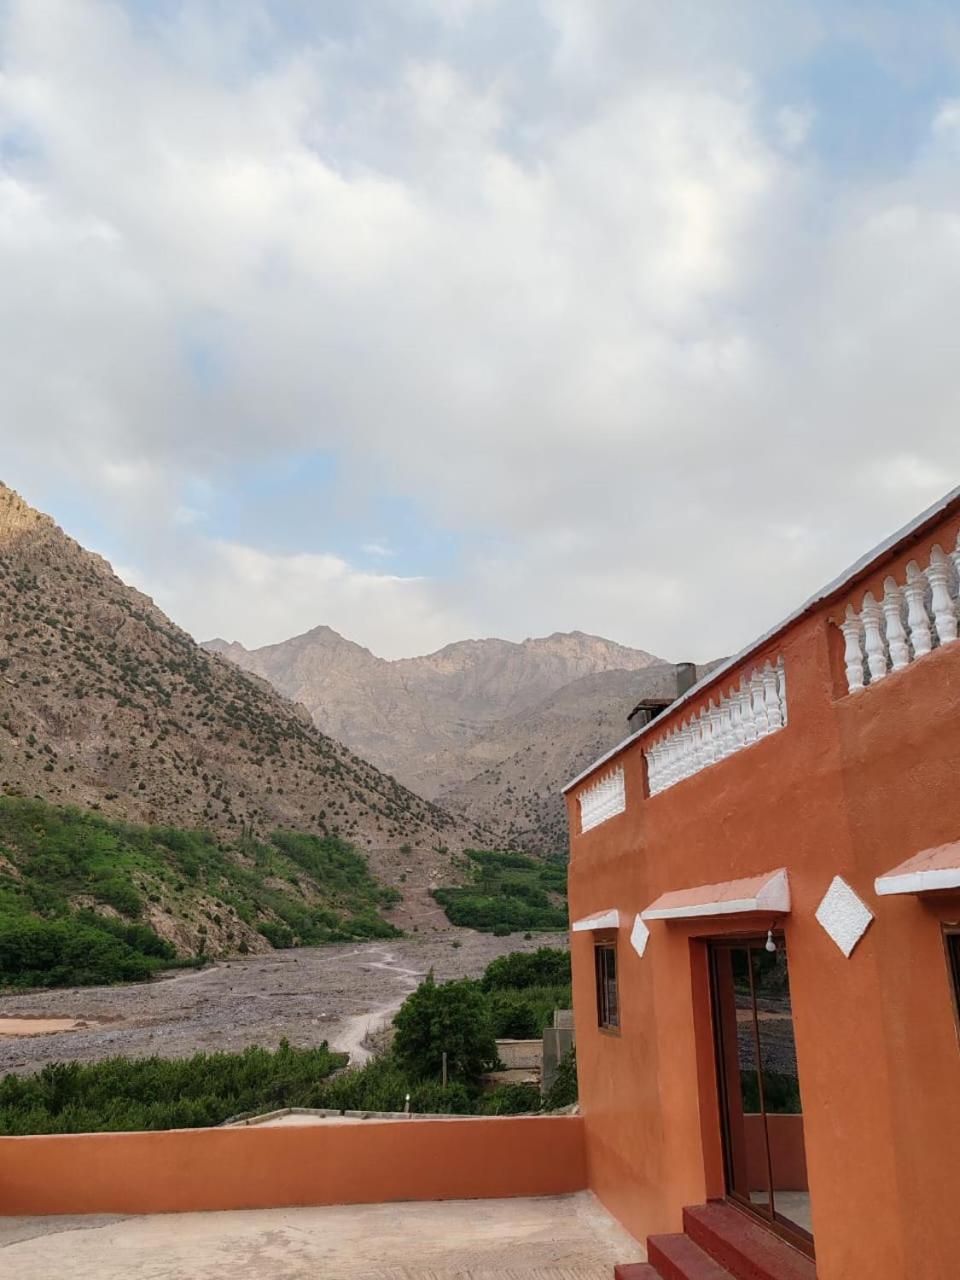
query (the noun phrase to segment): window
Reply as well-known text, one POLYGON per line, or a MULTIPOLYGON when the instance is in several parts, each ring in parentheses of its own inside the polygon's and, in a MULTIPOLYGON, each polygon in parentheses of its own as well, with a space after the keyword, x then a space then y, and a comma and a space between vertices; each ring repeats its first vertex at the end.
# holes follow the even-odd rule
POLYGON ((619 1006, 617 978, 616 945, 611 941, 603 941, 595 944, 595 962, 597 997, 598 1027, 605 1029, 619 1029, 619 1006))
POLYGON ((951 930, 945 932, 945 942, 947 950, 947 957, 951 975, 958 1023, 958 1031, 960 1031, 960 930, 951 930))

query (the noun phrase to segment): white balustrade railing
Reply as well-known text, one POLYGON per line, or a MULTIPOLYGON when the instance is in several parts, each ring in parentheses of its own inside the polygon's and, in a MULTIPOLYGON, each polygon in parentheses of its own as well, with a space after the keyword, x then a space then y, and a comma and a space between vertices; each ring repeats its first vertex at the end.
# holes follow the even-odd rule
POLYGON ((960 610, 960 537, 958 533, 956 548, 946 555, 940 545, 933 546, 928 566, 922 571, 915 560, 907 564, 904 584, 898 584, 892 575, 885 579, 882 599, 878 601, 872 591, 865 594, 859 612, 855 611, 852 603, 847 605, 844 621, 839 625, 845 641, 845 668, 848 692, 855 693, 885 678, 890 671, 899 671, 937 647, 952 643, 958 639, 958 614, 960 610))
POLYGON ((583 791, 579 796, 581 832, 585 832, 612 817, 624 811, 626 806, 624 775, 623 767, 619 767, 607 773, 591 786, 583 791))
POLYGON ((787 703, 784 664, 781 656, 774 665, 771 661, 742 677, 739 684, 720 694, 717 705, 712 701, 697 714, 678 726, 645 750, 649 794, 655 795, 709 766, 734 754, 784 727, 787 722, 787 703))

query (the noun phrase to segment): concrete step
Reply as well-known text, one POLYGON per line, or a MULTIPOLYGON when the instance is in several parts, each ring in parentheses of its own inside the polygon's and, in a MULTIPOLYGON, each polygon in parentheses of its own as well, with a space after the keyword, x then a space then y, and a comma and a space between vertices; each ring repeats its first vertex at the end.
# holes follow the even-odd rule
POLYGON ((661 1280, 655 1269, 648 1263, 633 1264, 620 1264, 615 1267, 614 1272, 615 1280, 661 1280))
POLYGON ((684 1231, 699 1247, 738 1280, 816 1280, 815 1262, 744 1213, 724 1203, 713 1202, 703 1205, 687 1207, 683 1212, 684 1231))
POLYGON ((731 1274, 685 1234, 666 1234, 649 1236, 647 1243, 648 1258, 656 1273, 663 1280, 732 1280, 731 1274))

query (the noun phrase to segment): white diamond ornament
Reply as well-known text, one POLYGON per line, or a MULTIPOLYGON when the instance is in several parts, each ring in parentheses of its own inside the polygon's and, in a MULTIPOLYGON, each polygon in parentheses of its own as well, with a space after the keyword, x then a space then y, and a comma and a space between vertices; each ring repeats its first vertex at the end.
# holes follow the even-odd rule
POLYGON ((630 942, 639 957, 643 957, 650 935, 650 930, 638 913, 637 913, 630 936, 630 942))
POLYGON ((816 919, 845 956, 849 957, 874 918, 872 913, 855 892, 840 876, 835 876, 816 911, 816 919))

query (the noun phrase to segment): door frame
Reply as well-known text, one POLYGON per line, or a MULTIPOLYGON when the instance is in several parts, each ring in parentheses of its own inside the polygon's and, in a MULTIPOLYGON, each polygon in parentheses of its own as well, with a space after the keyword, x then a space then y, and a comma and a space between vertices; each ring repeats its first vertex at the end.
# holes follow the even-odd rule
MULTIPOLYGON (((815 1257, 814 1238, 802 1228, 777 1217, 771 1154, 763 1085, 761 1049, 757 1020, 753 1019, 754 1044, 757 1064, 757 1082, 767 1173, 768 1210, 732 1189, 731 1165, 733 1147, 730 1131, 729 1085, 724 1057, 724 1037, 718 993, 717 954, 722 951, 765 946, 766 934, 751 932, 742 934, 724 934, 706 938, 711 1020, 722 1165, 726 1202, 748 1214, 788 1243, 811 1258, 815 1257)), ((756 1000, 753 967, 751 962, 748 966, 751 1001, 756 1014, 756 1000)), ((775 928, 772 931, 775 942, 786 951, 784 932, 775 928)))

